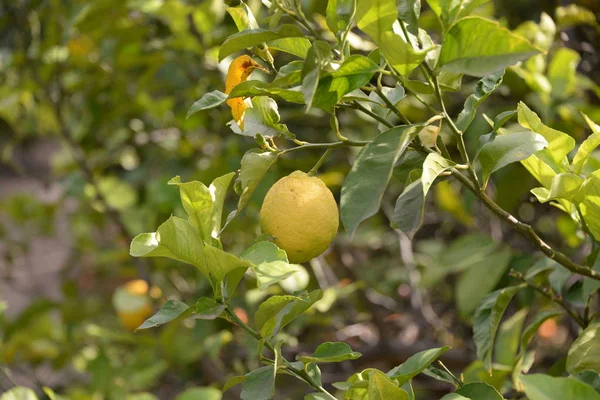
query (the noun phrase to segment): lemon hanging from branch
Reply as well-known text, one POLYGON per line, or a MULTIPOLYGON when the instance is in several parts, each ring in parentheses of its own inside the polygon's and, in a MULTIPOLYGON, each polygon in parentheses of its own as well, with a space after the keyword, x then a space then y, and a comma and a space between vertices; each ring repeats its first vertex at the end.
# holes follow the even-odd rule
POLYGON ((305 262, 321 254, 327 249, 337 233, 339 222, 339 217, 337 204, 331 192, 319 178, 313 177, 301 171, 296 171, 291 174, 277 181, 267 193, 262 206, 260 216, 260 222, 263 232, 274 237, 274 242, 286 252, 291 263, 300 263, 305 262))

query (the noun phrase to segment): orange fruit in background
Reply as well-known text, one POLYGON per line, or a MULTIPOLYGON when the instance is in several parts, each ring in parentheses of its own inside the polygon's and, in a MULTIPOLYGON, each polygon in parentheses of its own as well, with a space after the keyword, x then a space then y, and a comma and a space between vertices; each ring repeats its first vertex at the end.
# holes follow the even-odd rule
POLYGON ((134 330, 140 326, 145 320, 153 314, 153 309, 151 299, 149 295, 149 287, 146 281, 139 279, 130 281, 116 289, 113 298, 113 304, 116 310, 119 321, 123 327, 129 330, 134 330))

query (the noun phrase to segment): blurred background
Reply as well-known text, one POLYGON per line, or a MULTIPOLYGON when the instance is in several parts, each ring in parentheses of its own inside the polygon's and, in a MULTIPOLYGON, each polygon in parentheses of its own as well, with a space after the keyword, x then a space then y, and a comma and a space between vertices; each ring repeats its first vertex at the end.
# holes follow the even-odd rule
MULTIPOLYGON (((18 384, 32 388, 43 398, 44 386, 69 399, 220 399, 209 387, 221 387, 228 377, 243 374, 258 366, 256 341, 223 320, 207 321, 189 320, 138 333, 131 330, 169 298, 190 302, 211 291, 208 284, 194 268, 165 259, 134 259, 128 255, 129 241, 138 233, 152 231, 173 213, 183 215, 177 188, 166 184, 173 176, 210 183, 211 179, 239 169, 242 154, 256 145, 251 138, 235 135, 225 124, 232 118, 226 106, 184 117, 190 105, 208 91, 224 89, 224 75, 231 59, 217 63, 218 45, 237 30, 225 7, 240 3, 221 0, 5 0, 0 3, 0 331, 0 393, 18 384)), ((364 356, 358 360, 323 367, 323 382, 344 381, 349 375, 368 367, 390 369, 420 350, 449 344, 454 348, 441 359, 457 375, 463 372, 465 380, 486 380, 500 389, 508 377, 499 372, 490 378, 475 357, 470 321, 477 302, 492 290, 510 283, 509 271, 528 268, 538 257, 528 243, 500 223, 469 194, 449 180, 437 185, 428 205, 423 228, 412 241, 390 229, 387 216, 406 179, 406 171, 397 170, 380 213, 363 224, 353 239, 341 230, 329 252, 305 265, 307 275, 261 292, 252 281, 244 281, 235 303, 239 318, 252 320, 253 311, 265 296, 304 287, 324 289, 325 295, 310 312, 292 323, 283 337, 285 354, 311 352, 323 340, 346 341, 364 356)), ((588 133, 580 111, 600 123, 599 1, 495 0, 480 6, 475 13, 497 19, 549 51, 507 71, 503 86, 479 109, 490 116, 515 108, 518 101, 526 101, 548 124, 582 141, 588 133)), ((520 165, 513 164, 496 174, 489 190, 501 206, 532 225, 553 245, 580 261, 589 251, 575 222, 549 205, 536 203, 529 192, 535 182, 520 165)), ((265 191, 280 177, 297 169, 310 170, 321 154, 306 152, 283 158, 269 173, 243 214, 232 223, 221 237, 225 248, 238 255, 259 236, 258 214, 265 191)), ((535 339, 536 367, 561 369, 557 353, 564 354, 577 330, 568 321, 548 320, 535 339)), ((307 117, 302 106, 279 103, 282 120, 300 140, 319 142, 335 139, 326 113, 313 108, 307 117)), ((357 150, 337 150, 321 169, 321 176, 336 196, 357 150)), ((342 134, 353 139, 371 140, 378 132, 375 122, 348 109, 339 114, 342 134)), ((516 311, 501 327, 497 365, 511 365, 514 327, 522 325, 525 314, 516 311)), ((450 390, 449 385, 424 377, 414 380, 417 399, 437 399, 450 390)), ((301 382, 278 376, 276 399, 300 399, 307 391, 301 382)), ((449 94, 450 114, 456 115, 477 81, 465 78, 461 90, 449 94)), ((553 282, 576 306, 581 296, 581 282, 568 281, 558 274, 553 282)), ((423 120, 429 113, 421 104, 407 97, 399 104, 410 120, 423 120)), ((326 30, 324 19, 325 1, 305 0, 306 15, 326 30)), ((466 133, 469 149, 475 151, 478 137, 490 129, 480 116, 466 133)), ((545 304, 527 290, 511 307, 537 309, 545 304)), ((424 3, 420 26, 435 34, 440 28, 435 16, 424 3)), ((247 1, 261 22, 268 9, 258 0, 247 1)), ((231 191, 226 212, 233 210, 238 199, 231 191)), ((239 388, 232 388, 223 398, 239 398, 239 388)), ((276 54, 275 64, 289 61, 289 54, 276 54)), ((360 47, 360 32, 355 28, 355 42, 360 47)), ((440 133, 450 145, 451 135, 440 133)), ((590 164, 600 168, 600 158, 590 164)))

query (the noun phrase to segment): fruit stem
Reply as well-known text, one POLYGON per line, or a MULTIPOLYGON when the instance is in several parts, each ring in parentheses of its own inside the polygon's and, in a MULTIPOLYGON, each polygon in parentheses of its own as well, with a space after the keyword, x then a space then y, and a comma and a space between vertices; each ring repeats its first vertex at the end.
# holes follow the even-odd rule
POLYGON ((322 165, 325 161, 333 149, 332 148, 328 148, 313 167, 308 173, 309 176, 314 176, 318 170, 322 165))

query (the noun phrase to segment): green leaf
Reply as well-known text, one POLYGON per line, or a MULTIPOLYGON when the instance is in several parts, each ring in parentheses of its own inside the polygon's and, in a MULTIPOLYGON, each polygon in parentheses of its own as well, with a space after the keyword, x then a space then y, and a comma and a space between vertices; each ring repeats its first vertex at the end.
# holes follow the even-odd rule
POLYGON ((418 22, 420 16, 421 6, 421 0, 400 0, 398 7, 399 18, 408 25, 409 31, 414 33, 416 30, 418 22))
POLYGON ((241 161, 241 166, 239 174, 239 178, 241 185, 242 192, 238 203, 237 210, 238 213, 245 207, 254 192, 266 173, 276 160, 276 155, 272 152, 260 152, 256 150, 251 150, 245 153, 241 161))
POLYGON ((458 129, 464 132, 468 128, 475 116, 477 107, 486 100, 489 95, 501 85, 504 73, 504 69, 494 74, 485 77, 478 81, 473 94, 470 95, 465 102, 463 109, 457 117, 456 125, 458 129))
POLYGON ((483 188, 485 188, 492 173, 509 164, 527 159, 533 154, 545 148, 548 144, 544 137, 533 132, 527 131, 517 132, 497 136, 491 141, 483 145, 478 152, 477 158, 482 167, 483 188))
POLYGON ((360 223, 374 214, 379 210, 382 197, 391 177, 392 171, 394 166, 409 144, 417 135, 423 125, 414 125, 393 128, 381 134, 359 152, 358 156, 344 182, 341 191, 341 216, 345 229, 352 235, 360 223))
POLYGON ((331 398, 331 397, 322 393, 309 393, 311 394, 307 394, 304 398, 304 400, 330 400, 331 398))
POLYGON ((348 344, 341 342, 327 342, 318 346, 317 348, 311 356, 297 356, 296 359, 301 361, 306 364, 311 363, 316 363, 339 362, 347 360, 353 360, 361 357, 361 353, 352 351, 352 350, 348 344))
POLYGON ((575 140, 570 136, 564 133, 551 128, 543 124, 537 114, 527 107, 526 103, 520 102, 517 109, 518 111, 518 120, 520 125, 530 130, 543 136, 548 141, 548 148, 543 152, 548 154, 548 155, 556 164, 561 165, 565 162, 565 158, 570 151, 575 147, 575 140))
POLYGON ((520 379, 524 386, 525 395, 531 400, 575 399, 596 400, 600 400, 600 395, 590 386, 574 378, 554 377, 542 374, 522 375, 520 379))
POLYGON ((205 400, 222 400, 222 393, 218 389, 207 387, 194 387, 187 389, 176 397, 175 400, 196 400, 200 399, 205 400))
POLYGON ((230 15, 234 21, 239 31, 250 29, 255 29, 260 28, 250 8, 242 1, 239 7, 225 7, 226 10, 230 15))
POLYGON ((427 155, 427 156, 423 165, 423 172, 421 178, 422 185, 424 196, 426 196, 430 188, 433 184, 435 180, 439 175, 457 165, 452 161, 444 158, 440 155, 436 153, 431 153, 427 155))
POLYGON ((221 223, 224 203, 227 191, 235 174, 236 173, 232 172, 231 173, 221 176, 213 180, 209 187, 209 191, 212 198, 212 213, 211 211, 212 226, 211 237, 218 238, 221 228, 221 223))
POLYGON ((1 395, 0 400, 38 400, 38 398, 33 390, 22 386, 14 387, 1 395))
POLYGON ((303 37, 292 37, 290 38, 285 38, 273 40, 268 43, 269 48, 288 53, 294 55, 303 59, 305 59, 311 46, 311 42, 307 39, 303 37))
POLYGON ((511 299, 524 285, 519 285, 500 289, 487 295, 478 306, 475 313, 473 325, 474 336, 474 340, 477 350, 477 357, 482 360, 486 369, 491 372, 492 350, 493 352, 495 337, 502 317, 511 299))
POLYGON ((186 115, 186 120, 192 115, 200 111, 214 108, 224 103, 227 99, 228 95, 220 91, 217 90, 207 93, 198 100, 191 106, 186 115))
POLYGON ((505 400, 502 396, 495 388, 488 384, 484 382, 473 382, 464 385, 456 391, 456 394, 466 397, 467 399, 478 400, 505 400))
POLYGON ((561 173, 553 177, 550 190, 549 191, 544 188, 537 188, 532 190, 532 192, 540 202, 544 203, 551 200, 562 199, 575 203, 579 203, 581 201, 580 196, 580 191, 585 181, 578 175, 571 173, 561 173))
POLYGON ((589 156, 600 144, 600 127, 598 126, 589 119, 587 115, 583 114, 584 118, 592 130, 593 133, 581 143, 573 159, 571 167, 574 173, 579 174, 584 166, 589 156))
POLYGON ((317 40, 312 45, 307 54, 302 73, 302 84, 301 89, 306 107, 307 112, 312 105, 313 100, 319 84, 319 79, 321 72, 329 63, 333 58, 331 46, 327 42, 317 40))
POLYGON ((248 248, 239 258, 250 261, 253 265, 253 270, 256 275, 259 289, 265 289, 272 285, 277 283, 293 275, 299 270, 299 266, 293 264, 289 264, 287 256, 284 250, 278 248, 276 244, 266 241, 261 241, 248 248))
POLYGON ((505 320, 501 325, 498 331, 494 347, 494 351, 495 355, 494 359, 494 363, 511 368, 517 359, 522 328, 528 313, 527 309, 523 308, 505 320))
POLYGON ((217 297, 229 298, 237 286, 237 285, 242 278, 245 272, 252 264, 233 255, 210 245, 206 244, 204 248, 204 253, 206 260, 206 265, 209 271, 217 297), (221 289, 221 281, 227 283, 221 289), (223 294, 221 290, 227 290, 223 294))
POLYGON ((441 398, 440 400, 471 400, 470 398, 462 396, 462 395, 455 393, 450 393, 441 398))
POLYGON ((415 354, 407 359, 404 363, 388 372, 387 375, 391 378, 396 380, 400 386, 402 385, 417 375, 421 373, 445 352, 450 349, 449 345, 444 347, 425 350, 415 354))
POLYGON ((135 329, 137 330, 135 331, 144 329, 153 328, 163 325, 177 318, 185 313, 189 310, 191 311, 189 306, 182 302, 175 300, 169 300, 163 304, 157 313, 152 316, 144 321, 142 325, 135 329))
POLYGON ((600 322, 595 322, 582 331, 571 346, 568 352, 566 367, 567 372, 573 374, 589 370, 600 373, 600 322))
POLYGON ((398 14, 395 0, 357 0, 355 19, 359 28, 365 33, 370 36, 375 43, 380 43, 384 33, 391 30, 393 24, 398 17, 398 14))
POLYGON ((556 16, 557 24, 562 31, 574 25, 586 24, 599 27, 595 14, 587 8, 574 4, 570 4, 567 6, 561 6, 556 8, 556 16))
POLYGON ((552 88, 552 97, 560 99, 566 99, 573 95, 576 89, 577 83, 576 70, 581 58, 576 51, 568 48, 560 48, 556 50, 548 67, 547 76, 552 88))
POLYGON ((213 299, 205 297, 200 297, 194 306, 191 316, 193 319, 212 320, 216 319, 222 314, 226 307, 226 304, 218 303, 213 299))
POLYGON ((409 400, 409 396, 406 391, 399 387, 382 372, 377 370, 374 370, 369 379, 367 392, 368 400, 409 400))
POLYGON ((314 96, 313 105, 326 110, 330 110, 334 105, 338 103, 343 96, 361 87, 369 82, 374 74, 378 70, 379 66, 366 57, 359 55, 352 55, 346 59, 340 67, 329 75, 321 77, 314 96))
POLYGON ((246 379, 243 385, 243 389, 240 396, 240 399, 245 400, 271 400, 275 393, 275 372, 273 366, 266 366, 255 370, 246 375, 246 379))
POLYGON ((479 17, 467 17, 452 25, 445 37, 442 47, 437 67, 442 70, 476 76, 485 76, 502 70, 539 52, 536 48, 523 38, 512 33, 495 22, 479 17))
POLYGON ((212 225, 212 218, 213 202, 210 190, 202 183, 198 181, 194 181, 182 183, 180 177, 176 176, 169 181, 167 185, 175 185, 179 187, 181 201, 185 210, 188 215, 188 221, 199 230, 198 232, 202 240, 209 242, 211 237, 212 225))
POLYGON ((274 296, 270 298, 260 306, 255 316, 255 324, 260 330, 261 335, 266 338, 272 337, 276 334, 288 324, 308 309, 317 301, 321 299, 323 294, 322 290, 314 290, 314 291, 296 296, 274 296))
POLYGON ((391 222, 392 228, 398 229, 403 232, 412 239, 420 227, 422 223, 424 215, 425 198, 423 192, 422 180, 418 179, 407 186, 397 200, 395 204, 394 211, 391 222))
POLYGON ((290 37, 304 37, 305 33, 298 26, 291 24, 284 24, 273 30, 260 28, 254 29, 247 29, 230 36, 224 41, 219 50, 219 61, 222 61, 227 56, 244 49, 259 45, 264 42, 290 37))
POLYGON ((521 336, 520 344, 519 357, 524 356, 528 345, 536 334, 539 328, 546 320, 557 317, 562 315, 562 311, 558 310, 547 310, 537 313, 536 313, 534 317, 525 328, 521 336))
MULTIPOLYGON (((303 104, 304 102, 303 97, 301 92, 295 88, 290 89, 286 88, 278 87, 278 85, 286 83, 285 81, 272 82, 270 85, 264 82, 256 80, 247 80, 235 86, 233 90, 229 93, 229 98, 243 97, 266 96, 278 97, 286 101, 294 103, 303 104)), ((253 135, 251 131, 244 131, 243 134, 251 136, 253 135)), ((241 130, 237 126, 236 133, 242 134, 241 130)), ((281 126, 276 127, 283 130, 288 129, 281 126)), ((286 130, 283 134, 289 134, 286 130)), ((293 75, 290 79, 294 79, 293 75)), ((278 119, 278 115, 274 117, 278 119)))
POLYGON ((270 85, 272 87, 282 87, 294 85, 300 83, 302 78, 302 71, 304 67, 304 61, 297 60, 291 62, 280 68, 275 78, 270 85))
POLYGON ((153 233, 144 233, 136 236, 131 243, 130 251, 130 255, 134 257, 165 257, 193 265, 200 270, 201 273, 208 278, 210 274, 205 262, 204 253, 204 245, 197 233, 197 229, 188 222, 178 217, 172 216, 153 233))
POLYGON ((229 378, 224 385, 222 391, 224 393, 234 386, 244 383, 246 380, 246 376, 232 376, 234 377, 229 378))
POLYGON ((380 47, 382 54, 388 63, 400 74, 407 77, 425 58, 426 54, 433 48, 429 48, 422 50, 416 50, 410 43, 406 42, 403 36, 392 31, 385 31, 381 37, 380 43, 380 47))
POLYGON ((352 22, 356 9, 356 0, 329 0, 327 5, 326 14, 326 21, 328 26, 332 33, 337 34, 338 32, 347 30, 352 22))
POLYGON ((461 18, 468 16, 473 10, 483 4, 487 3, 490 0, 462 0, 458 2, 451 0, 426 0, 434 12, 439 18, 445 31, 456 21, 461 18))
POLYGON ((582 201, 580 205, 581 212, 586 223, 589 229, 596 240, 600 240, 600 170, 598 170, 589 175, 580 191, 580 197, 582 201))

